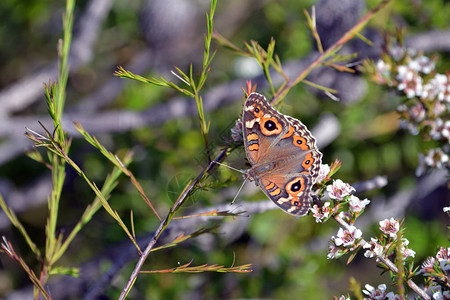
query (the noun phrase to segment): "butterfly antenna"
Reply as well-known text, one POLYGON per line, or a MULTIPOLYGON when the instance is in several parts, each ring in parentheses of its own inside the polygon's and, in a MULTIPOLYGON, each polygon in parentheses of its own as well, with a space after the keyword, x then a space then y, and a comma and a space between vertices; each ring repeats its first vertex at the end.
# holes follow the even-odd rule
POLYGON ((232 204, 233 204, 237 197, 240 193, 248 178, 245 178, 245 179, 242 184, 237 193, 233 199, 231 203, 232 204))
POLYGON ((225 164, 223 164, 219 162, 215 162, 216 164, 221 165, 228 168, 243 174, 244 173, 245 173, 244 171, 237 169, 233 167, 229 166, 225 164))
MULTIPOLYGON (((230 169, 234 170, 243 174, 245 174, 245 171, 234 168, 225 164, 223 164, 219 162, 215 162, 216 164, 221 165, 230 169)), ((231 203, 232 205, 241 191, 248 178, 249 177, 245 177, 245 179, 231 203)))

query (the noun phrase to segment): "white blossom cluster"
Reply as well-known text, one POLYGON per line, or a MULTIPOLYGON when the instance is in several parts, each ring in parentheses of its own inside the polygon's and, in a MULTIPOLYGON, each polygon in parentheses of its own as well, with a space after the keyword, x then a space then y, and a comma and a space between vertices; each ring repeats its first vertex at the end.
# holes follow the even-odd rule
POLYGON ((423 55, 419 55, 413 50, 396 47, 389 52, 389 58, 380 59, 375 65, 376 77, 379 83, 395 87, 406 96, 410 100, 398 107, 398 110, 402 116, 400 123, 401 127, 407 129, 411 134, 416 135, 422 132, 428 137, 436 141, 441 145, 437 148, 426 151, 419 157, 419 165, 416 172, 418 176, 422 175, 428 168, 444 168, 449 167, 450 137, 450 73, 442 74, 437 72, 435 67, 435 62, 431 59, 423 55))
MULTIPOLYGON (((371 201, 367 199, 362 200, 352 194, 355 190, 353 187, 339 179, 336 180, 333 180, 333 184, 327 186, 327 191, 329 196, 332 201, 339 202, 344 200, 344 199, 348 201, 350 212, 354 213, 358 213, 362 211, 371 201)), ((331 205, 331 201, 325 201, 320 207, 315 203, 311 209, 311 211, 317 223, 321 223, 328 219, 332 215, 333 209, 331 205)), ((330 167, 326 164, 322 164, 319 171, 319 175, 316 182, 320 183, 326 178, 330 171, 330 167)))
MULTIPOLYGON (((361 200, 353 194, 356 190, 349 184, 337 179, 325 187, 330 200, 318 205, 314 204, 311 210, 317 223, 321 223, 334 216, 343 227, 339 228, 337 234, 330 238, 327 259, 334 259, 363 248, 365 258, 374 258, 378 263, 387 264, 386 260, 390 260, 390 256, 396 252, 401 255, 403 264, 406 269, 412 267, 407 265, 406 260, 415 257, 416 252, 409 248, 409 240, 402 236, 400 221, 391 217, 379 222, 379 230, 383 233, 377 238, 371 237, 369 242, 363 238, 363 232, 354 225, 357 218, 370 202, 368 199, 361 200), (348 203, 348 211, 342 211, 342 206, 348 203)), ((450 248, 441 247, 435 257, 428 258, 423 265, 419 273, 430 278, 431 285, 426 292, 435 300, 445 300, 450 299, 450 291, 443 289, 449 282, 441 283, 442 278, 450 278, 450 248)), ((405 295, 386 291, 386 284, 381 284, 376 288, 366 283, 364 291, 364 299, 371 300, 371 299, 382 300, 386 299, 393 300, 405 299, 405 295)), ((316 182, 324 184, 331 180, 330 176, 334 173, 335 167, 331 169, 328 165, 322 164, 316 182)), ((348 295, 334 296, 334 300, 346 300, 350 299, 348 295)), ((450 216, 450 207, 443 207, 443 212, 450 216)))

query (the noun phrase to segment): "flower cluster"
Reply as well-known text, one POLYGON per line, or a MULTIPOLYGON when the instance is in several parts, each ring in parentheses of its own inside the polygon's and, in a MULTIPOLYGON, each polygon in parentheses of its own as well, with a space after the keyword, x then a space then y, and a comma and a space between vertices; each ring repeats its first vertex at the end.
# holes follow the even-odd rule
MULTIPOLYGON (((332 184, 327 186, 326 190, 331 200, 337 204, 333 209, 331 206, 331 202, 327 201, 321 206, 314 204, 311 210, 317 223, 320 223, 327 220, 333 213, 337 211, 340 205, 347 203, 349 204, 349 213, 341 212, 342 218, 345 219, 349 219, 350 223, 354 222, 357 216, 361 213, 370 202, 368 199, 360 200, 357 196, 351 195, 355 190, 352 186, 338 179, 334 180, 332 184), (353 214, 355 218, 351 218, 353 214)), ((319 178, 316 182, 321 182, 326 179, 330 180, 327 175, 330 171, 330 167, 327 165, 322 165, 319 174, 319 178)))
POLYGON ((445 299, 450 299, 450 247, 446 248, 440 247, 435 256, 436 257, 429 257, 422 265, 420 272, 425 276, 431 278, 431 285, 434 286, 440 285, 447 286, 448 291, 445 299))
POLYGON ((443 168, 448 166, 449 164, 449 158, 448 154, 444 152, 441 148, 437 148, 435 149, 431 149, 427 150, 422 154, 419 155, 419 165, 416 172, 418 176, 419 175, 423 174, 427 168, 443 168))
MULTIPOLYGON (((445 300, 450 299, 450 247, 446 248, 440 247, 435 256, 436 257, 429 257, 422 265, 420 272, 418 272, 431 279, 431 280, 427 282, 432 283, 427 290, 427 293, 432 296, 432 299, 439 300, 445 300)), ((366 283, 363 293, 368 296, 366 299, 404 299, 392 292, 386 293, 386 285, 382 284, 376 288, 366 283)), ((381 246, 379 244, 378 240, 372 238, 371 242, 366 244, 363 248, 371 248, 370 250, 366 251, 365 256, 370 257, 381 254, 382 250, 381 246)), ((408 241, 406 240, 402 240, 404 247, 408 246, 408 241)), ((413 254, 408 256, 414 256, 414 253, 413 254)), ((409 251, 415 252, 408 249, 409 251)))
MULTIPOLYGON (((359 242, 362 237, 362 232, 353 225, 356 219, 370 202, 368 199, 361 200, 352 194, 355 190, 352 186, 339 179, 333 180, 331 184, 326 186, 326 190, 330 200, 320 205, 316 204, 312 206, 311 211, 317 223, 321 223, 326 221, 333 215, 337 216, 342 220, 351 225, 345 229, 340 228, 336 236, 332 236, 329 242, 329 249, 328 258, 333 259, 337 258, 359 247, 359 242), (348 203, 348 211, 341 211, 341 208, 348 203)), ((331 169, 328 165, 321 165, 319 176, 317 182, 324 185, 327 181, 331 181, 329 177, 336 165, 332 165, 331 169)))
MULTIPOLYGON (((326 191, 330 199, 322 204, 314 204, 311 210, 316 221, 321 223, 333 217, 343 226, 338 231, 336 235, 330 238, 327 259, 335 259, 352 252, 349 261, 354 258, 354 254, 357 250, 363 248, 365 258, 374 258, 379 265, 387 270, 392 270, 388 262, 395 263, 399 261, 404 265, 405 279, 418 274, 413 263, 409 258, 414 258, 416 254, 409 246, 409 240, 403 237, 404 230, 400 221, 394 218, 388 218, 379 222, 379 228, 382 234, 377 238, 371 237, 369 241, 364 240, 362 231, 353 225, 370 201, 366 199, 362 200, 353 195, 355 188, 341 180, 334 180, 330 178, 335 170, 334 165, 330 168, 326 165, 322 165, 320 178, 317 182, 322 193, 326 191), (348 203, 348 210, 341 209, 348 203), (327 185, 329 181, 333 182, 327 185)), ((429 257, 419 272, 429 279, 425 283, 427 293, 434 299, 450 299, 450 247, 446 248, 441 247, 435 257, 429 257)), ((376 288, 366 283, 364 291, 365 299, 381 299, 397 300, 404 299, 405 295, 386 291, 386 285, 382 284, 376 288)), ((350 296, 333 297, 337 300, 348 300, 350 296)), ((443 211, 450 216, 450 207, 444 207, 443 211)), ((419 292, 413 288, 414 291, 419 292)))
POLYGON ((372 71, 374 80, 379 83, 396 89, 405 95, 408 100, 397 109, 401 116, 400 126, 408 130, 414 135, 421 134, 424 140, 434 140, 439 147, 427 151, 420 156, 419 163, 416 173, 421 176, 428 168, 445 168, 450 166, 449 159, 450 145, 450 123, 449 119, 450 111, 450 73, 444 74, 438 73, 435 68, 435 60, 419 54, 410 49, 405 49, 397 46, 390 49, 388 53, 376 63, 372 71))
MULTIPOLYGON (((391 219, 386 219, 379 222, 380 228, 384 235, 379 239, 375 238, 371 238, 371 241, 364 244, 363 248, 366 249, 364 256, 368 258, 378 257, 383 254, 383 248, 390 248, 389 246, 397 239, 400 228, 400 223, 395 218, 389 218, 391 219)), ((403 259, 415 256, 415 251, 408 248, 409 242, 406 238, 402 238, 401 241, 401 249, 400 249, 403 259)))
MULTIPOLYGON (((371 237, 369 241, 364 240, 362 231, 354 225, 356 220, 370 202, 368 199, 360 199, 353 195, 355 188, 339 179, 335 180, 330 179, 339 166, 338 162, 330 166, 322 165, 316 182, 319 198, 328 194, 329 200, 322 202, 316 201, 310 210, 317 223, 323 223, 332 217, 342 225, 335 236, 330 237, 327 259, 336 259, 348 253, 353 252, 348 261, 354 258, 356 251, 363 248, 365 258, 374 258, 379 265, 387 270, 394 270, 389 266, 398 262, 403 263, 405 271, 405 279, 417 275, 417 267, 414 271, 413 263, 407 258, 414 258, 416 254, 409 246, 409 241, 403 237, 404 230, 400 221, 394 218, 388 218, 379 222, 379 228, 382 234, 377 238, 371 237), (348 203, 348 210, 342 209, 348 203)), ((435 299, 450 299, 450 291, 447 291, 450 286, 450 248, 441 247, 436 256, 427 260, 422 266, 421 273, 432 280, 426 281, 432 285, 427 292, 435 299)), ((388 299, 397 300, 404 299, 404 295, 386 291, 386 285, 382 284, 376 288, 368 284, 362 292, 367 296, 363 299, 388 299)), ((344 295, 333 298, 337 300, 346 300, 350 297, 344 295)), ((450 215, 450 207, 445 207, 443 211, 450 215)))

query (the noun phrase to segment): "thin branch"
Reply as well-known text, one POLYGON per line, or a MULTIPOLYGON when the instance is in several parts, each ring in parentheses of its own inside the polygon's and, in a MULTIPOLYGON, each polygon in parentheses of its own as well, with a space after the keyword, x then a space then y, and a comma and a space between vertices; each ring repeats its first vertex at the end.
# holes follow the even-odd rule
POLYGON ((161 222, 158 228, 141 256, 119 298, 119 300, 124 300, 134 283, 141 269, 143 264, 158 240, 164 229, 166 229, 169 222, 176 210, 183 204, 190 192, 194 189, 204 176, 213 170, 217 166, 216 162, 221 162, 224 158, 229 149, 227 148, 222 151, 216 158, 208 164, 192 183, 190 183, 180 195, 175 204, 169 212, 165 219, 161 222))
MULTIPOLYGON (((80 273, 87 274, 80 279, 64 277, 55 281, 50 284, 50 289, 54 293, 54 297, 58 299, 66 297, 80 291, 87 285, 89 285, 89 291, 84 295, 83 300, 90 300, 95 299, 100 295, 109 287, 116 276, 120 274, 120 270, 136 257, 136 248, 126 240, 108 249, 104 254, 100 254, 96 257, 91 259, 80 266, 80 273), (105 257, 109 257, 111 264, 108 270, 101 274, 99 272, 99 262, 105 260, 105 257), (70 288, 61 289, 60 286, 70 286, 70 288)), ((188 235, 195 231, 200 227, 208 226, 211 221, 218 220, 222 220, 223 216, 210 216, 212 211, 228 211, 238 216, 234 222, 226 222, 221 224, 220 231, 221 233, 233 232, 233 239, 238 238, 237 230, 244 231, 249 221, 248 216, 265 212, 279 209, 271 200, 267 199, 249 202, 245 201, 230 205, 229 200, 235 195, 237 189, 229 189, 229 191, 225 190, 214 202, 229 201, 224 203, 210 207, 203 207, 191 212, 190 215, 196 215, 196 218, 173 218, 172 221, 165 230, 165 234, 160 237, 157 244, 165 245, 169 243, 181 235, 188 235)), ((137 237, 136 242, 140 245, 148 244, 155 233, 153 232, 143 236, 137 237)), ((314 251, 324 251, 327 244, 324 240, 324 247, 314 248, 314 251)), ((256 187, 242 193, 253 192, 256 187)), ((316 240, 313 245, 318 245, 316 240)), ((228 234, 220 236, 230 236, 228 234)))
MULTIPOLYGON (((407 281, 408 286, 416 293, 424 299, 431 300, 431 299, 420 287, 415 284, 411 279, 407 281)), ((400 273, 398 269, 392 261, 384 255, 380 255, 376 257, 382 262, 393 272, 397 274, 400 273)), ((340 224, 345 230, 350 230, 350 225, 343 220, 342 218, 337 215, 333 216, 333 217, 339 225, 340 224)), ((363 247, 368 242, 363 239, 362 238, 359 244, 359 245, 363 247)))
POLYGON ((295 79, 291 81, 272 99, 271 104, 275 104, 280 99, 284 97, 291 88, 306 78, 306 77, 311 71, 322 63, 328 58, 339 51, 342 46, 360 32, 374 15, 392 0, 385 0, 361 18, 359 22, 349 30, 336 42, 329 48, 325 51, 312 63, 298 75, 295 79))

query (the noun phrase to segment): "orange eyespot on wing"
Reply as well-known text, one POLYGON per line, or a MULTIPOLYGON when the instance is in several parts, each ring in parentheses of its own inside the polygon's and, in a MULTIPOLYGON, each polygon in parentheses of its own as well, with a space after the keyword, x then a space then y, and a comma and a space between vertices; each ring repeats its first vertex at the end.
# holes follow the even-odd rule
POLYGON ((262 109, 258 106, 257 106, 253 109, 253 113, 256 118, 259 118, 263 117, 264 113, 262 109))
POLYGON ((314 159, 311 153, 308 153, 305 157, 304 162, 303 160, 302 165, 305 169, 309 169, 312 165, 314 161, 314 159))
POLYGON ((261 120, 260 127, 261 131, 264 135, 268 136, 276 134, 280 134, 282 131, 282 126, 279 121, 275 118, 274 117, 271 117, 267 118, 262 118, 261 120))
POLYGON ((305 138, 295 135, 293 137, 293 142, 294 146, 299 147, 303 150, 309 150, 309 145, 308 147, 307 142, 305 138))
POLYGON ((305 190, 305 178, 303 177, 297 177, 286 184, 286 191, 291 195, 295 197, 296 197, 305 190))

